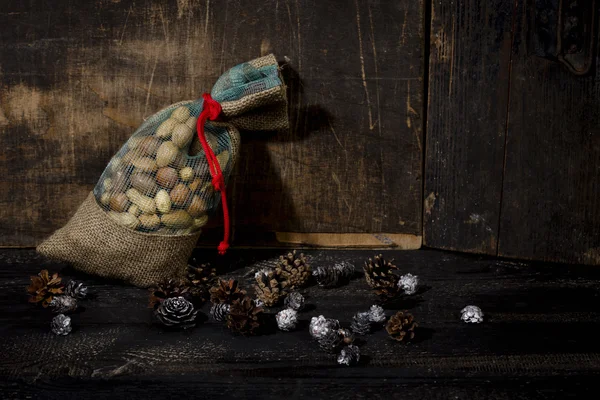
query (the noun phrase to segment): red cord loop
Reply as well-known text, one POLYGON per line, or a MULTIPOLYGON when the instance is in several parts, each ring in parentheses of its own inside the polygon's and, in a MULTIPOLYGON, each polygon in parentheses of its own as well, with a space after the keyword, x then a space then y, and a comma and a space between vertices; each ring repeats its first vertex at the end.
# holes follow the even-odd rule
POLYGON ((212 180, 212 184, 216 191, 221 191, 225 189, 225 184, 223 176, 221 172, 220 174, 213 176, 212 180))
POLYGON ((206 112, 209 120, 216 120, 221 113, 222 109, 219 103, 213 99, 209 93, 204 93, 202 96, 204 101, 203 104, 203 113, 206 112))
POLYGON ((228 206, 226 196, 226 186, 220 165, 212 149, 208 143, 205 136, 204 127, 207 120, 216 120, 219 116, 222 110, 220 104, 212 98, 209 93, 203 93, 203 109, 199 116, 197 123, 197 134, 206 156, 206 158, 212 178, 212 184, 215 189, 220 192, 221 196, 224 221, 224 240, 219 244, 218 249, 219 254, 224 255, 229 247, 230 224, 228 206))

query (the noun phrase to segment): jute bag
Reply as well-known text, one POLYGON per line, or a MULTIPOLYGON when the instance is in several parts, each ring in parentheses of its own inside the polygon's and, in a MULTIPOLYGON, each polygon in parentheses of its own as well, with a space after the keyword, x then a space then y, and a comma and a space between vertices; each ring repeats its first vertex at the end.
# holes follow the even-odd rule
POLYGON ((285 88, 275 57, 271 54, 234 67, 220 77, 209 94, 198 100, 180 102, 158 112, 144 122, 110 161, 95 187, 67 224, 36 248, 39 252, 54 260, 68 262, 81 271, 105 277, 121 279, 141 287, 146 287, 168 278, 182 276, 185 272, 187 261, 201 233, 201 229, 222 202, 225 224, 225 237, 219 246, 219 253, 227 251, 229 236, 229 218, 225 192, 225 185, 237 159, 240 142, 238 129, 249 130, 275 130, 287 128, 288 124, 285 88))

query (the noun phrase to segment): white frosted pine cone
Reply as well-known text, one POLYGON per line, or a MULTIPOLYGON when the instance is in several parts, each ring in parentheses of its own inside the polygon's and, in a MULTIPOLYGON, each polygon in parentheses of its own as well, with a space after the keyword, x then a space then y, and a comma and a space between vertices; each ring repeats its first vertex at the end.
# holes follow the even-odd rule
POLYGON ((298 320, 298 315, 297 311, 290 308, 281 311, 276 314, 276 318, 277 324, 280 330, 285 331, 290 331, 296 328, 298 320))
POLYGON ((369 320, 374 323, 382 323, 386 321, 386 317, 384 309, 380 306, 376 305, 372 305, 369 310, 369 320))
POLYGON ((398 282, 398 287, 402 290, 404 290, 405 294, 410 295, 415 294, 417 290, 418 282, 418 275, 413 275, 410 273, 408 273, 402 276, 401 276, 398 282))
POLYGON ((472 305, 469 305, 461 310, 461 318, 463 322, 470 323, 481 323, 483 320, 484 314, 480 307, 472 305))
POLYGON ((340 325, 338 320, 325 318, 322 314, 318 317, 312 317, 309 327, 309 333, 314 339, 319 340, 327 335, 331 330, 335 330, 339 329, 340 325))

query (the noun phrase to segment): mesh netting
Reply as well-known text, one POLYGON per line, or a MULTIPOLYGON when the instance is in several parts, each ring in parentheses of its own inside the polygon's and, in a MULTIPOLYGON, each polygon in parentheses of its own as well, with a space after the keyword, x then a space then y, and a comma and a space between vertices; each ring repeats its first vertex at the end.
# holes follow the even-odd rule
MULTIPOLYGON (((220 195, 213 189, 206 159, 197 136, 196 121, 202 109, 202 100, 175 104, 150 117, 130 138, 108 164, 94 190, 94 194, 99 204, 115 222, 138 231, 177 235, 191 233, 200 229, 219 205, 220 195)), ((205 129, 207 140, 218 160, 223 172, 224 178, 228 179, 231 172, 233 155, 232 138, 227 128, 207 123, 205 129)))
MULTIPOLYGON (((202 110, 203 99, 193 101, 181 102, 160 111, 144 122, 108 164, 94 190, 94 195, 99 204, 115 222, 134 230, 142 232, 153 232, 169 235, 178 235, 196 232, 207 223, 209 216, 214 213, 220 202, 220 195, 213 188, 206 158, 197 136, 196 122, 202 110)), ((230 103, 237 109, 237 115, 245 105, 244 99, 279 88, 281 84, 277 66, 245 63, 232 68, 220 77, 214 86, 211 94, 217 102, 225 104, 230 103)), ((228 128, 207 122, 205 132, 209 144, 216 156, 226 182, 231 173, 237 149, 237 141, 228 128)), ((255 109, 257 104, 255 100, 247 103, 255 109)), ((224 114, 233 108, 224 106, 224 114)))

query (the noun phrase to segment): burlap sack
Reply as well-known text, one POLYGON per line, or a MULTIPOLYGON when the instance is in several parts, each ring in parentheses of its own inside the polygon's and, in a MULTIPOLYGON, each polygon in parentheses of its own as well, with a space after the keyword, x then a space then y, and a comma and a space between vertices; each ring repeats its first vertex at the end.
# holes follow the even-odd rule
MULTIPOLYGON (((201 233, 201 228, 221 203, 220 193, 215 190, 207 157, 198 139, 196 125, 206 102, 202 99, 177 103, 160 111, 145 121, 111 160, 94 189, 65 226, 57 231, 36 249, 53 260, 68 262, 79 270, 104 277, 120 279, 140 287, 147 287, 168 278, 184 275, 188 259, 201 233)), ((222 109, 217 122, 207 122, 203 125, 207 141, 218 161, 224 180, 228 180, 238 156, 240 139, 238 130, 274 130, 287 128, 288 122, 285 88, 275 57, 270 55, 234 67, 220 77, 211 91, 212 99, 219 103, 222 109)))

